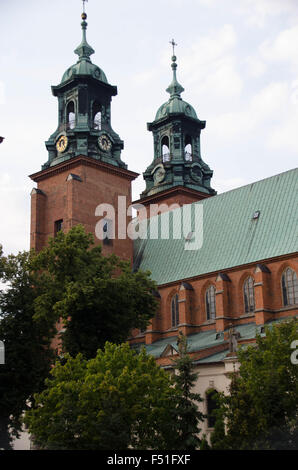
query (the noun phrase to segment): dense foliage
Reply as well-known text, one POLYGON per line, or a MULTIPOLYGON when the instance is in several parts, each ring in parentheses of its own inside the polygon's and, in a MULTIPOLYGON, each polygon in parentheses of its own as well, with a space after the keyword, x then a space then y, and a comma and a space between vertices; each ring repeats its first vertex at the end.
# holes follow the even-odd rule
POLYGON ((175 419, 175 428, 176 432, 173 435, 174 441, 172 444, 172 449, 183 450, 194 450, 199 448, 201 444, 199 436, 200 430, 199 426, 206 416, 198 409, 198 404, 203 401, 200 394, 194 392, 193 390, 198 378, 198 373, 193 373, 193 367, 192 360, 187 351, 187 339, 181 332, 178 337, 179 355, 174 363, 175 371, 174 379, 177 392, 177 403, 173 411, 175 419))
POLYGON ((126 449, 130 447, 137 449, 166 449, 175 430, 175 422, 171 417, 171 410, 176 401, 176 392, 169 374, 156 365, 154 358, 146 354, 144 349, 139 353, 134 352, 128 344, 116 345, 107 342, 103 351, 99 349, 95 358, 87 360, 80 354, 74 358, 66 356, 64 365, 57 363, 51 373, 51 379, 46 380, 46 389, 35 397, 37 406, 26 414, 25 420, 38 445, 45 449, 107 449, 126 449))
POLYGON ((0 448, 9 448, 11 443, 9 427, 16 436, 20 428, 20 416, 30 403, 34 404, 33 395, 44 387, 44 379, 48 377, 51 364, 55 361, 52 346, 52 341, 57 332, 56 328, 57 322, 61 320, 66 328, 62 338, 63 351, 75 356, 80 353, 86 358, 95 357, 98 348, 103 347, 107 340, 117 343, 127 340, 131 330, 135 327, 144 328, 155 313, 157 301, 152 292, 156 286, 149 278, 148 273, 133 273, 130 264, 121 260, 114 255, 106 257, 102 255, 100 246, 94 247, 92 234, 86 234, 83 227, 79 225, 73 228, 66 234, 60 231, 55 239, 50 239, 47 247, 38 253, 31 251, 5 257, 0 250, 0 281, 2 280, 0 295, 0 339, 5 342, 6 364, 0 366, 0 448))
POLYGON ((240 366, 239 372, 232 374, 229 395, 221 395, 215 428, 212 438, 212 448, 220 449, 298 449, 298 366, 291 361, 292 350, 291 346, 293 342, 298 339, 297 319, 288 320, 274 326, 267 326, 265 330, 266 336, 258 334, 256 340, 256 344, 239 350, 238 355, 240 366))
POLYGON ((62 339, 64 350, 74 356, 81 352, 85 358, 94 357, 98 348, 103 348, 106 341, 120 343, 127 340, 132 328, 145 328, 156 312, 157 302, 152 292, 157 286, 149 277, 149 273, 139 272, 133 273, 129 262, 123 261, 114 255, 103 257, 100 246, 92 246, 93 238, 91 234, 86 234, 83 227, 79 225, 73 228, 66 234, 59 232, 56 238, 49 241, 49 245, 38 254, 35 260, 34 269, 39 271, 44 285, 44 292, 35 301, 35 318, 48 321, 52 324, 62 318, 66 329, 62 339))
POLYGON ((20 416, 27 406, 29 402, 33 403, 33 394, 41 390, 45 379, 48 375, 53 357, 53 353, 49 348, 50 340, 53 330, 49 330, 47 323, 34 321, 34 302, 44 288, 40 285, 38 275, 30 270, 32 255, 26 252, 13 256, 4 257, 1 249, 0 266, 2 284, 0 294, 0 339, 5 343, 5 364, 0 366, 0 448, 9 449, 12 441, 11 429, 13 435, 17 435, 21 428, 20 416))

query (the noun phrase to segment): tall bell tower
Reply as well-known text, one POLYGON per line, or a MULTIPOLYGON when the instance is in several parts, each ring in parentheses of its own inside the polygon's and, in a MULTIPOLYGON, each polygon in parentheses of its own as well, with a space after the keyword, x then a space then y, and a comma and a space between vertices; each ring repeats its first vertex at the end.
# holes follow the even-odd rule
MULTIPOLYGON (((45 143, 48 153, 48 160, 42 166, 41 171, 29 176, 38 185, 31 192, 31 247, 39 250, 47 243, 47 239, 62 229, 66 231, 76 224, 83 224, 87 232, 94 233, 99 219, 95 212, 99 204, 109 204, 114 207, 115 215, 113 219, 108 214, 103 222, 103 229, 106 233, 103 240, 96 239, 98 243, 102 243, 104 253, 112 252, 126 259, 132 259, 132 241, 128 239, 118 239, 118 196, 125 196, 126 205, 124 212, 131 203, 131 182, 139 175, 128 170, 126 165, 121 159, 121 151, 124 145, 118 134, 113 129, 111 123, 111 98, 117 95, 117 87, 109 84, 106 75, 97 65, 93 64, 90 58, 94 51, 87 41, 86 34, 87 26, 85 9, 82 15, 82 41, 74 51, 78 56, 77 62, 66 70, 58 86, 52 86, 52 93, 58 100, 58 127, 45 143), (115 233, 115 239, 110 235, 115 233)), ((123 216, 129 223, 127 214, 121 214, 123 223, 123 216)))
POLYGON ((169 100, 161 106, 156 113, 155 120, 147 125, 148 129, 153 134, 154 152, 154 159, 143 174, 146 186, 140 197, 139 203, 145 205, 165 203, 170 205, 175 203, 181 206, 216 194, 215 190, 210 185, 213 172, 203 160, 201 154, 201 146, 200 142, 201 130, 205 128, 206 122, 198 119, 196 112, 192 106, 181 98, 181 94, 184 90, 177 79, 177 60, 174 50, 175 43, 172 39, 173 52, 171 68, 173 75, 172 81, 166 91, 170 94, 169 100))

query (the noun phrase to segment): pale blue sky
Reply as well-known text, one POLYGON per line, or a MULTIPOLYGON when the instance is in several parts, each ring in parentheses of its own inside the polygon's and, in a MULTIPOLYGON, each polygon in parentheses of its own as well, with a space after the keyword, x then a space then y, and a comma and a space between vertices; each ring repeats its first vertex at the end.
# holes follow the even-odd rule
MULTIPOLYGON (((96 52, 91 59, 104 70, 110 83, 118 86, 118 96, 112 100, 112 126, 124 141, 125 146, 122 156, 130 169, 142 173, 153 159, 152 137, 146 128, 146 123, 152 121, 159 106, 169 98, 165 91, 171 80, 171 47, 168 41, 174 37, 177 43, 178 79, 185 89, 183 98, 194 106, 200 119, 208 121, 201 138, 203 158, 214 171, 212 185, 219 193, 297 167, 298 150, 298 0, 112 0, 108 1, 90 0, 87 4, 88 22, 87 39, 96 52)), ((34 185, 27 175, 39 170, 47 158, 44 142, 57 127, 57 101, 51 94, 50 86, 59 84, 65 70, 77 60, 73 52, 81 39, 80 17, 82 6, 81 0, 0 0, 1 29, 0 82, 0 132, 6 139, 0 146, 0 202, 1 216, 0 239, 6 253, 29 248, 30 214, 30 191, 34 185)), ((141 175, 132 187, 135 200, 145 187, 141 175)))

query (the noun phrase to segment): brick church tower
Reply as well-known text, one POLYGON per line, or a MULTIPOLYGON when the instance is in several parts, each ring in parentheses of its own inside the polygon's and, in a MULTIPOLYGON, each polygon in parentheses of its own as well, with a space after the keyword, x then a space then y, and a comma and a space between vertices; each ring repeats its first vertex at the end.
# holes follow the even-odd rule
POLYGON ((139 175, 128 170, 126 164, 120 159, 123 142, 111 126, 111 105, 112 97, 117 95, 117 87, 109 84, 105 74, 99 67, 92 63, 90 57, 95 52, 86 40, 87 16, 85 11, 82 15, 82 42, 74 51, 79 57, 77 62, 66 70, 59 85, 52 87, 52 94, 58 98, 58 127, 45 144, 48 151, 48 159, 40 171, 30 176, 38 186, 31 191, 31 248, 38 250, 45 246, 49 237, 53 237, 61 229, 67 231, 76 224, 83 224, 87 232, 96 233, 96 243, 102 243, 104 254, 114 253, 123 258, 132 260, 133 252, 133 242, 127 237, 118 239, 118 196, 125 196, 125 207, 122 201, 122 213, 128 225, 127 207, 131 205, 131 182, 139 175), (114 217, 96 208, 101 204, 110 204, 114 209, 114 217))

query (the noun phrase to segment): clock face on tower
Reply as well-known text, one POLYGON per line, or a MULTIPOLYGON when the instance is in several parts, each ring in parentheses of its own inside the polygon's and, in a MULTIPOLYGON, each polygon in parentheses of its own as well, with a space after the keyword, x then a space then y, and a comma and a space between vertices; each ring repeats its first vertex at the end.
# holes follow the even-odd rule
POLYGON ((200 183, 202 180, 202 173, 199 164, 195 163, 193 164, 192 165, 190 171, 191 178, 195 181, 200 183))
POLYGON ((165 173, 166 173, 163 165, 162 164, 158 164, 152 171, 152 173, 155 186, 156 185, 160 184, 164 179, 165 177, 165 173))
POLYGON ((68 140, 67 136, 63 135, 61 136, 60 136, 56 143, 56 148, 58 152, 63 153, 66 149, 68 144, 68 140))
POLYGON ((112 143, 108 136, 106 134, 102 134, 98 139, 98 144, 100 148, 104 151, 109 151, 111 149, 112 145, 112 143))

